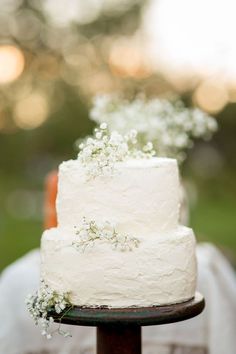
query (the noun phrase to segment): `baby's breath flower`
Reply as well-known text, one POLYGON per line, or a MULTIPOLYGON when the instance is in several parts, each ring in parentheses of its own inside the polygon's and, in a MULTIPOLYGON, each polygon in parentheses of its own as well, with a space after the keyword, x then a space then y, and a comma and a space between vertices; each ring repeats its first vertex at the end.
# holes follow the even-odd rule
POLYGON ((99 128, 94 129, 94 136, 89 138, 83 143, 79 144, 80 151, 78 155, 78 158, 86 170, 87 177, 90 179, 100 175, 112 175, 114 172, 116 163, 124 160, 130 157, 137 158, 148 158, 155 155, 153 148, 150 148, 150 142, 148 149, 138 150, 137 147, 137 132, 133 129, 127 134, 123 136, 119 133, 115 131, 109 133, 106 123, 102 123, 99 128))
POLYGON ((138 247, 140 241, 136 238, 131 237, 127 234, 119 233, 115 230, 114 225, 108 221, 102 223, 98 223, 93 220, 89 221, 84 217, 81 226, 76 230, 76 234, 79 239, 73 242, 73 246, 79 251, 84 251, 88 247, 92 247, 95 241, 102 241, 110 243, 114 248, 123 251, 130 251, 134 248, 138 247))
MULTIPOLYGON (((105 122, 110 131, 117 131, 121 134, 126 135, 132 143, 137 143, 137 147, 141 150, 148 141, 151 141, 155 150, 158 151, 159 156, 164 156, 177 158, 181 162, 184 158, 186 150, 193 146, 193 139, 209 139, 217 129, 217 123, 215 119, 198 108, 186 108, 181 100, 171 102, 165 99, 153 99, 148 101, 141 98, 137 98, 132 102, 120 99, 116 96, 112 95, 102 95, 94 97, 93 107, 90 113, 91 119, 98 123, 105 122), (136 133, 133 137, 131 132, 135 127, 136 133)), ((136 152, 136 157, 141 155, 136 152)))
POLYGON ((143 151, 145 152, 149 152, 153 150, 153 144, 150 142, 148 142, 145 146, 144 144, 143 151))
MULTIPOLYGON (((48 311, 53 309, 59 314, 67 307, 71 305, 68 299, 68 293, 60 294, 53 290, 42 280, 40 286, 39 290, 34 295, 30 294, 26 299, 26 303, 28 310, 36 325, 41 324, 42 329, 41 334, 47 338, 47 339, 51 339, 54 332, 49 333, 50 326, 54 321, 52 317, 48 318, 48 311)), ((59 326, 56 332, 63 334, 59 326)))
POLYGON ((105 130, 107 129, 107 124, 106 123, 102 123, 100 126, 100 129, 105 130))

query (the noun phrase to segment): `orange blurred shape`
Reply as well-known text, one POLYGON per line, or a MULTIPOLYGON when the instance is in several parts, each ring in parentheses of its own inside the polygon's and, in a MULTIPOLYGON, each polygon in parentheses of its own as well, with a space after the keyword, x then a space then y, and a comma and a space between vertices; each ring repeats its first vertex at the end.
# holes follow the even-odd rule
POLYGON ((58 226, 57 225, 56 205, 57 189, 58 179, 58 175, 57 171, 51 171, 46 178, 45 185, 45 194, 44 215, 44 228, 47 229, 58 226))

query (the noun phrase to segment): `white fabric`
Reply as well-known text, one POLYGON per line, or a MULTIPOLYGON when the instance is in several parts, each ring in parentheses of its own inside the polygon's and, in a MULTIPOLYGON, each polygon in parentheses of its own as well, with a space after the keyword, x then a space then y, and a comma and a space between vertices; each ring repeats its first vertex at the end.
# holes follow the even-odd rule
MULTIPOLYGON (((236 342, 236 285, 235 274, 225 258, 215 247, 209 244, 199 244, 197 250, 199 272, 198 289, 206 298, 206 310, 196 318, 180 323, 159 326, 143 327, 143 354, 154 354, 158 353, 165 354, 202 354, 207 352, 203 349, 208 349, 208 354, 235 354, 236 342)), ((0 354, 14 354, 39 353, 44 350, 51 354, 95 354, 95 328, 81 327, 70 327, 73 338, 64 338, 56 335, 50 342, 40 335, 40 329, 34 325, 27 312, 24 302, 26 295, 33 292, 37 289, 39 281, 39 250, 34 250, 8 267, 2 274, 0 280, 0 312, 1 316, 0 327, 0 354)))

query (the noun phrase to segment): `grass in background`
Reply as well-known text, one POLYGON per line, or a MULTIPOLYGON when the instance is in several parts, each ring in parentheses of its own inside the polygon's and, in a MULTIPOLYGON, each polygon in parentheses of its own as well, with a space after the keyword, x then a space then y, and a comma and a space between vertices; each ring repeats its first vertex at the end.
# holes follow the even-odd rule
POLYGON ((213 243, 221 249, 233 264, 236 267, 236 204, 235 200, 228 196, 222 196, 216 199, 208 196, 204 196, 200 194, 196 206, 191 211, 191 225, 195 232, 198 242, 204 241, 213 243))
POLYGON ((9 216, 4 216, 4 229, 0 236, 0 271, 6 266, 32 249, 39 247, 42 230, 41 222, 29 220, 25 221, 19 220, 14 219, 9 216))
MULTIPOLYGON (((36 179, 27 179, 20 176, 12 176, 0 174, 0 272, 6 266, 30 250, 39 247, 42 230, 42 202, 38 200, 39 193, 43 188, 42 184, 36 179), (18 218, 10 212, 8 204, 9 204, 9 198, 12 192, 18 190, 29 191, 32 195, 34 199, 34 192, 37 200, 37 208, 34 217, 24 218, 18 218)), ((16 213, 18 207, 20 215, 22 209, 27 208, 25 201, 20 199, 16 201, 16 213)))

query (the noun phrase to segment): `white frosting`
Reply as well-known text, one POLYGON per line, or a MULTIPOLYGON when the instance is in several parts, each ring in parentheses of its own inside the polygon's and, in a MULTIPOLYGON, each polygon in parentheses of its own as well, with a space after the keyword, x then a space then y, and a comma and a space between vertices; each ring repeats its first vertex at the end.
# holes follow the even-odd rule
POLYGON ((76 305, 120 307, 160 305, 184 301, 194 296, 196 284, 195 238, 191 229, 178 225, 179 209, 179 184, 177 163, 175 159, 154 158, 145 160, 131 160, 117 164, 114 176, 99 176, 92 180, 87 180, 84 169, 76 159, 65 162, 60 165, 57 203, 58 227, 44 232, 42 239, 42 277, 50 287, 60 292, 69 292, 71 302, 76 305), (112 249, 110 244, 100 241, 96 241, 93 249, 87 249, 82 254, 71 245, 77 238, 74 227, 79 227, 83 217, 98 222, 108 221, 114 224, 117 231, 127 234, 140 240, 139 247, 127 253, 112 249))
POLYGON ((77 237, 72 233, 66 232, 56 228, 44 232, 42 239, 42 277, 50 287, 60 292, 70 292, 70 300, 74 305, 121 307, 158 305, 181 302, 193 297, 195 292, 196 281, 195 239, 191 229, 184 227, 178 227, 176 231, 158 236, 154 235, 146 235, 146 239, 141 242, 138 248, 130 252, 121 252, 117 250, 112 250, 109 244, 97 241, 93 248, 82 253, 77 251, 71 244, 77 237))
POLYGON ((179 187, 178 170, 176 160, 164 158, 151 158, 153 159, 131 160, 117 164, 117 170, 112 177, 108 176, 100 176, 92 180, 87 180, 84 169, 81 165, 78 160, 71 160, 61 164, 59 170, 59 180, 57 204, 57 211, 59 227, 72 230, 76 226, 80 224, 84 216, 89 220, 93 219, 98 222, 108 220, 116 225, 117 231, 129 233, 133 236, 141 235, 144 237, 150 233, 158 234, 172 230, 177 227, 179 214, 179 187))

